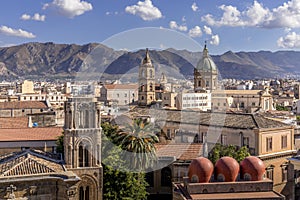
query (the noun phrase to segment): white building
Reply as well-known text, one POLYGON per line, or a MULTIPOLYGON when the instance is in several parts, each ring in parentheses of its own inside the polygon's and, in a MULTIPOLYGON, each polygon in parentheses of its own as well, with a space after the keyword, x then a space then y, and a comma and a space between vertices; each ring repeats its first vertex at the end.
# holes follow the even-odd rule
POLYGON ((115 104, 119 106, 125 106, 133 103, 137 101, 138 99, 138 85, 136 84, 105 84, 100 90, 100 96, 99 100, 105 103, 105 105, 111 106, 111 105, 115 104))
POLYGON ((176 105, 177 109, 181 110, 188 109, 197 109, 205 111, 211 110, 211 93, 179 93, 177 96, 176 101, 176 105))

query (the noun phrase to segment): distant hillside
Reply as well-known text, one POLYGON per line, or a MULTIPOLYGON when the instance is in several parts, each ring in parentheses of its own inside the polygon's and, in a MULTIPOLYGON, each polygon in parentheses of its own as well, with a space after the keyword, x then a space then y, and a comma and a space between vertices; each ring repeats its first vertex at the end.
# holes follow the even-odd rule
MULTIPOLYGON (((33 77, 62 77, 74 75, 83 71, 90 74, 103 72, 107 75, 130 73, 136 73, 142 59, 145 54, 145 50, 141 50, 134 52, 116 51, 104 45, 95 43, 90 43, 85 45, 67 44, 55 44, 50 42, 48 43, 28 43, 16 46, 0 48, 0 79, 6 79, 11 78, 11 79, 30 76, 33 77)), ((271 52, 267 51, 251 52, 239 52, 235 53, 230 51, 220 55, 211 55, 214 61, 218 67, 223 78, 251 79, 256 78, 267 78, 289 74, 300 75, 300 52, 292 51, 285 51, 271 52)), ((201 58, 202 52, 191 52, 184 50, 167 49, 162 51, 151 50, 150 54, 153 64, 157 69, 157 73, 165 72, 173 75, 177 73, 188 76, 193 74, 193 68, 201 58)))

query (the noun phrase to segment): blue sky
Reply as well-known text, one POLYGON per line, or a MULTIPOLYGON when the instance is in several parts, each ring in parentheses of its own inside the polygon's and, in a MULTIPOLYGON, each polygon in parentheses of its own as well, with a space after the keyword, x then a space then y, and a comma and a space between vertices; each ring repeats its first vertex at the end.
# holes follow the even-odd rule
POLYGON ((35 0, 1 0, 2 5, 0 9, 0 46, 7 46, 30 42, 45 42, 85 44, 92 42, 104 43, 114 48, 133 50, 146 47, 155 48, 166 48, 171 47, 196 51, 202 49, 206 40, 211 54, 220 54, 230 50, 235 52, 242 51, 253 51, 268 50, 272 51, 285 50, 300 50, 300 0, 263 0, 259 1, 247 0, 242 1, 236 0, 174 0, 170 1, 164 0, 84 0, 45 0, 41 1, 35 0))

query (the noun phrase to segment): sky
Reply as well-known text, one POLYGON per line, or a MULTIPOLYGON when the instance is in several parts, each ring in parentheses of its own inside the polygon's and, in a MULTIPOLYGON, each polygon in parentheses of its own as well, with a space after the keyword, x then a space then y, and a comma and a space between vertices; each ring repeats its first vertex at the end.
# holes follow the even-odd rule
POLYGON ((0 46, 4 47, 31 42, 48 42, 72 44, 102 43, 116 49, 136 50, 145 47, 162 49, 169 48, 186 49, 192 51, 201 51, 206 41, 210 54, 216 55, 231 51, 235 52, 244 51, 259 51, 300 50, 300 0, 242 0, 174 0, 170 1, 164 0, 48 0, 2 0, 0 10, 0 46))

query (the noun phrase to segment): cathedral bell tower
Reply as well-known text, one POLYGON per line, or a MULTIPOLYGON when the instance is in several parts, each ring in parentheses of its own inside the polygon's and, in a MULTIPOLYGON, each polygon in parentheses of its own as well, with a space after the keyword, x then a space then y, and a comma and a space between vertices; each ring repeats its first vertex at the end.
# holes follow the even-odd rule
POLYGON ((92 97, 71 97, 65 104, 64 146, 65 165, 68 171, 72 171, 82 179, 77 186, 76 199, 83 200, 87 199, 96 200, 102 200, 102 179, 101 153, 101 149, 100 104, 92 97))
POLYGON ((209 55, 208 50, 206 44, 205 45, 203 51, 203 55, 201 59, 198 63, 196 68, 194 68, 194 91, 196 92, 200 92, 204 90, 212 91, 218 89, 218 72, 217 67, 212 59, 209 55))
POLYGON ((139 83, 138 98, 139 106, 148 106, 152 104, 155 100, 155 70, 154 66, 153 66, 150 58, 148 49, 146 49, 146 54, 144 59, 143 59, 139 68, 139 83))

